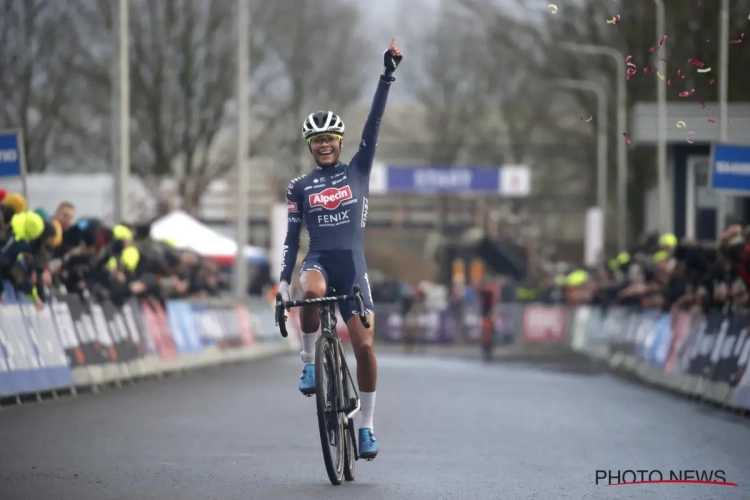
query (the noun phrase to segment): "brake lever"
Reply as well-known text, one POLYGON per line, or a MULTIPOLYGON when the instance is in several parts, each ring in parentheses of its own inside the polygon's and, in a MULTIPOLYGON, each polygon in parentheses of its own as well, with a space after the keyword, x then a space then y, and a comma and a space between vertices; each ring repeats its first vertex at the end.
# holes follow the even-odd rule
POLYGON ((288 335, 285 322, 286 321, 286 317, 284 313, 283 300, 282 296, 279 291, 276 296, 276 311, 275 315, 276 325, 279 329, 282 337, 286 338, 288 335))
POLYGON ((354 286, 354 294, 358 307, 358 312, 360 319, 362 323, 365 328, 370 328, 370 324, 367 319, 364 304, 363 295, 360 287, 358 284, 354 286))

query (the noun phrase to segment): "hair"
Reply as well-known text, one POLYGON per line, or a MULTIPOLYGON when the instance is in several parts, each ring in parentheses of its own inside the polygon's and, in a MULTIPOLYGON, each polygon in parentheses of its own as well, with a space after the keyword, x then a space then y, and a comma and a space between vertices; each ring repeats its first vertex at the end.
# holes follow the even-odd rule
POLYGON ((75 210, 75 206, 70 202, 66 201, 60 202, 56 210, 67 208, 74 210, 75 210))

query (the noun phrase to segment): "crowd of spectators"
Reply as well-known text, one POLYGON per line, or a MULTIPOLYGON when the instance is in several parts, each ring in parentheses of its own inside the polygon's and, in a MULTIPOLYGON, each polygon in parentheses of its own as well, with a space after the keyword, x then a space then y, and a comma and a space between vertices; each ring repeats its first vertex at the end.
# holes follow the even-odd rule
POLYGON ((516 289, 512 300, 563 303, 572 305, 589 304, 608 306, 620 305, 669 310, 673 308, 696 311, 748 305, 750 281, 750 227, 744 229, 741 224, 731 224, 722 233, 718 242, 700 242, 689 239, 679 240, 672 234, 645 234, 629 252, 623 252, 610 260, 588 268, 569 268, 567 272, 529 280, 516 289))
POLYGON ((200 296, 215 296, 227 289, 226 280, 218 264, 191 251, 178 249, 169 241, 156 241, 150 238, 150 224, 118 224, 110 227, 97 217, 84 217, 76 219, 75 207, 71 203, 61 202, 52 215, 42 207, 29 211, 25 198, 20 193, 9 193, 0 189, 0 279, 4 301, 8 293, 28 297, 40 310, 51 293, 78 294, 100 300, 109 300, 119 305, 131 297, 151 297, 164 300, 200 296))

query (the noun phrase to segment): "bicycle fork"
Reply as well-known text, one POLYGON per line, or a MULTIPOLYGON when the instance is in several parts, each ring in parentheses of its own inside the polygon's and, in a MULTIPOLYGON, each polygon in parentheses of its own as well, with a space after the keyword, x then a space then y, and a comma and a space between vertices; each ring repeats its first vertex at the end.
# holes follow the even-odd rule
POLYGON ((354 454, 355 460, 359 460, 358 444, 355 436, 354 421, 357 415, 361 410, 361 405, 358 397, 349 398, 348 401, 344 401, 345 393, 348 392, 348 380, 352 378, 348 366, 343 358, 343 355, 339 339, 334 341, 334 354, 336 372, 340 374, 337 383, 338 387, 336 405, 340 412, 343 413, 343 423, 346 429, 345 432, 350 433, 354 454), (345 386, 347 390, 344 390, 345 386))

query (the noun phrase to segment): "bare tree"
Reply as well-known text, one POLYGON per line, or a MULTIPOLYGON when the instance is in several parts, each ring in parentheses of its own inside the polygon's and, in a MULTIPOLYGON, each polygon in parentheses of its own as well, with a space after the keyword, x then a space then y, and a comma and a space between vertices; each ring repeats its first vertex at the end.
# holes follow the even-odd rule
POLYGON ((3 0, 0 5, 0 128, 22 128, 25 135, 25 152, 29 171, 43 171, 53 164, 60 165, 54 159, 64 146, 65 129, 62 125, 61 116, 69 96, 67 76, 70 72, 74 48, 71 43, 71 26, 65 3, 45 0, 3 0))
POLYGON ((355 6, 342 0, 322 0, 313 3, 306 0, 280 0, 273 3, 273 12, 269 13, 267 24, 267 71, 275 76, 274 91, 267 96, 259 112, 261 116, 274 118, 256 139, 256 151, 277 155, 280 149, 287 169, 276 171, 277 179, 286 181, 309 165, 306 147, 300 136, 302 122, 308 114, 319 109, 332 110, 341 114, 362 96, 365 70, 359 62, 368 47, 365 41, 358 37, 359 13, 355 6))
MULTIPOLYGON (((579 105, 578 98, 562 99, 549 84, 558 73, 541 74, 547 63, 544 51, 539 49, 539 28, 532 19, 518 18, 507 11, 497 8, 494 2, 481 0, 457 0, 444 3, 441 20, 424 42, 427 63, 421 70, 422 82, 416 93, 425 110, 425 123, 433 137, 428 157, 433 164, 454 164, 462 162, 515 163, 548 163, 558 158, 540 158, 539 144, 589 141, 590 130, 571 128, 560 121, 564 114, 579 105)), ((552 175, 541 176, 535 191, 557 190, 566 179, 558 175, 561 169, 550 169, 552 175)), ((581 177, 568 169, 567 179, 581 177)))
MULTIPOLYGON (((185 210, 194 210, 210 182, 225 175, 235 165, 236 75, 236 47, 235 2, 231 0, 202 1, 198 0, 131 0, 131 43, 132 171, 143 176, 155 178, 175 177, 185 210)), ((298 132, 303 115, 313 107, 345 107, 359 96, 361 84, 357 62, 363 42, 356 38, 357 10, 339 0, 326 0, 313 5, 303 0, 258 1, 253 4, 251 38, 251 154, 279 157, 279 147, 285 148, 294 168, 301 153, 298 132), (335 30, 320 29, 334 24, 335 30)), ((81 37, 85 55, 79 58, 79 70, 88 85, 101 90, 97 105, 90 105, 91 113, 107 113, 111 88, 111 54, 99 46, 111 44, 112 8, 103 3, 79 5, 79 16, 86 20, 87 31, 81 37)), ((294 174, 294 169, 279 174, 284 177, 294 174)))

